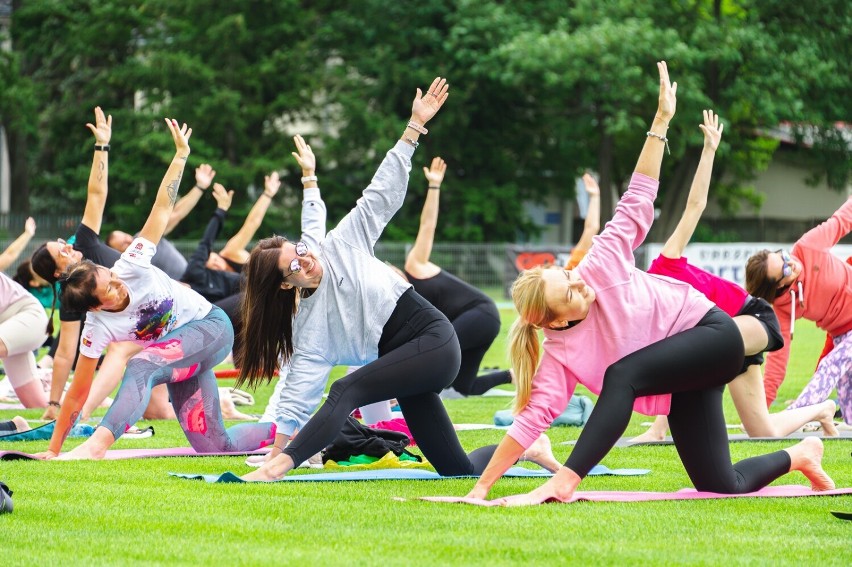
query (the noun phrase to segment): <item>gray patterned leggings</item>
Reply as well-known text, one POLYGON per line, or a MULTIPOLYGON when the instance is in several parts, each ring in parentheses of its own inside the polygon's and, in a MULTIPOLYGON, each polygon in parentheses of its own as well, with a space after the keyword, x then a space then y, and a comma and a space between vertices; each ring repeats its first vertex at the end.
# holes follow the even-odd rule
POLYGON ((220 308, 214 306, 205 318, 193 321, 169 333, 156 342, 149 345, 129 361, 116 398, 100 425, 110 430, 117 440, 132 424, 139 420, 148 404, 153 386, 165 383, 179 422, 191 446, 199 453, 255 450, 273 443, 275 435, 275 423, 244 423, 225 429, 220 410, 218 388, 213 369, 230 352, 233 342, 233 328, 228 318, 220 308))
POLYGON ((852 424, 852 330, 833 339, 834 347, 820 362, 814 375, 795 401, 787 409, 792 409, 820 403, 828 399, 833 389, 837 389, 839 404, 844 421, 848 424, 852 424))

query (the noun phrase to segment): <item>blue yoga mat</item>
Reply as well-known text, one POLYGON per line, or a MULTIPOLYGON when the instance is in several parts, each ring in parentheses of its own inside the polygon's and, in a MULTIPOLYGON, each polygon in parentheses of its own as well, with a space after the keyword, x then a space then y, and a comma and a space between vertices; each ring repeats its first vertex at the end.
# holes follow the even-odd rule
MULTIPOLYGON (((55 420, 43 425, 24 432, 16 433, 0 436, 0 442, 15 441, 23 441, 50 440, 54 430, 55 420)), ((71 430, 68 436, 70 438, 90 437, 93 433, 95 428, 87 424, 76 424, 71 430)))
MULTIPOLYGON (((375 469, 377 470, 289 475, 280 480, 274 482, 329 481, 400 480, 436 480, 458 478, 479 478, 473 475, 450 477, 444 477, 433 471, 418 469, 375 469)), ((228 472, 219 475, 203 474, 185 474, 169 472, 169 475, 181 478, 195 480, 203 480, 209 483, 240 483, 245 482, 236 474, 228 472)), ((609 475, 622 476, 641 476, 651 472, 647 469, 610 469, 603 465, 598 465, 590 471, 589 476, 609 475)), ((529 469, 521 467, 512 467, 505 473, 503 477, 549 477, 553 474, 544 469, 529 469)))

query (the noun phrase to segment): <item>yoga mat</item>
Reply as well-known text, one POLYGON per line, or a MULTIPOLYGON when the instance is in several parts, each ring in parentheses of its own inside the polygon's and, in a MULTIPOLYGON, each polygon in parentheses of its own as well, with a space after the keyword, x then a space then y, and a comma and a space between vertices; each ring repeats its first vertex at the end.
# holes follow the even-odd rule
POLYGON ((26 409, 22 404, 18 403, 8 403, 2 402, 4 403, 0 403, 0 410, 21 410, 26 409))
POLYGON ((834 511, 834 510, 830 513, 839 519, 844 520, 848 520, 852 521, 852 512, 834 511))
MULTIPOLYGON (((108 450, 103 460, 116 460, 169 457, 195 457, 264 455, 268 452, 267 448, 251 451, 204 453, 198 453, 191 447, 178 447, 176 448, 134 449, 126 449, 108 450)), ((0 460, 38 460, 31 454, 14 451, 0 451, 0 460)))
MULTIPOLYGON (((729 442, 755 442, 759 441, 768 442, 798 440, 810 437, 820 437, 823 441, 840 440, 848 440, 852 439, 852 431, 840 430, 838 436, 823 436, 821 431, 804 432, 800 431, 795 432, 786 437, 750 437, 746 434, 734 434, 728 436, 729 442)), ((637 443, 626 437, 619 439, 614 446, 622 448, 636 446, 659 445, 673 445, 672 437, 668 436, 662 441, 658 441, 637 443)), ((571 440, 560 443, 566 445, 572 445, 576 444, 576 440, 571 440)))
MULTIPOLYGON (((596 491, 577 491, 568 503, 582 501, 605 502, 638 502, 672 500, 688 500, 734 498, 773 497, 795 497, 818 496, 852 495, 852 488, 847 488, 816 492, 805 486, 799 485, 768 486, 758 491, 744 494, 721 494, 710 492, 703 492, 692 489, 683 489, 676 492, 656 492, 596 491)), ((503 505, 503 499, 485 500, 462 497, 422 497, 418 500, 443 503, 458 503, 489 507, 503 505)), ((549 501, 545 503, 560 503, 557 501, 549 501)))
MULTIPOLYGON (((436 472, 418 469, 381 469, 344 472, 291 475, 286 476, 282 479, 274 482, 324 481, 353 481, 376 480, 437 480, 457 478, 479 478, 473 475, 450 477, 443 477, 436 472)), ((203 480, 209 483, 235 483, 245 482, 236 474, 229 472, 217 475, 171 473, 169 475, 181 478, 195 480, 203 480)), ((602 465, 598 465, 588 474, 592 476, 599 475, 634 476, 649 474, 650 470, 644 469, 610 469, 602 465)), ((521 467, 512 467, 503 476, 508 477, 551 477, 552 473, 543 469, 529 469, 521 467)))
MULTIPOLYGON (((0 436, 0 442, 34 441, 35 440, 50 440, 54 430, 55 424, 55 420, 23 432, 15 432, 0 436)), ((94 432, 95 428, 88 424, 75 424, 72 428, 68 436, 70 438, 86 438, 91 436, 94 432)))

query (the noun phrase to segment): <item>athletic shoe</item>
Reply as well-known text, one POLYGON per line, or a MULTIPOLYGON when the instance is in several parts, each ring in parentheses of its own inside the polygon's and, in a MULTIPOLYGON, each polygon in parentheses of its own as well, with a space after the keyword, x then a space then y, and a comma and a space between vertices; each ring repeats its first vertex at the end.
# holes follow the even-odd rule
POLYGON ((6 513, 10 513, 13 511, 12 492, 7 485, 0 481, 0 514, 6 513))

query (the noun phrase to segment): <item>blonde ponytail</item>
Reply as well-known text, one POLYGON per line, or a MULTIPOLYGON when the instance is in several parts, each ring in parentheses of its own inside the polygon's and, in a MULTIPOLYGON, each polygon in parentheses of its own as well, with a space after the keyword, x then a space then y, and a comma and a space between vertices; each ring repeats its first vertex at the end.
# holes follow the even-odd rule
POLYGON ((511 327, 509 335, 509 354, 513 371, 517 382, 517 391, 512 412, 516 414, 523 410, 529 401, 532 388, 532 382, 539 363, 540 349, 538 329, 552 322, 555 317, 546 304, 542 274, 544 268, 538 267, 520 273, 512 287, 512 295, 519 317, 511 327))

